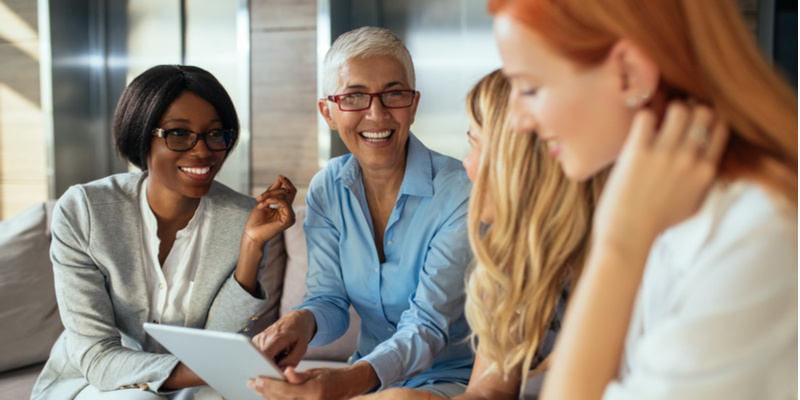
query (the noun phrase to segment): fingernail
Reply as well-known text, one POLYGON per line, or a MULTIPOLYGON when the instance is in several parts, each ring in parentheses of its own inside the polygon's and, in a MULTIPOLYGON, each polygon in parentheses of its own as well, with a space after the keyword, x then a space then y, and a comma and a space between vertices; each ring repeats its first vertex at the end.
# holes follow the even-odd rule
POLYGON ((251 389, 255 389, 256 385, 253 379, 249 379, 247 383, 247 387, 251 389))

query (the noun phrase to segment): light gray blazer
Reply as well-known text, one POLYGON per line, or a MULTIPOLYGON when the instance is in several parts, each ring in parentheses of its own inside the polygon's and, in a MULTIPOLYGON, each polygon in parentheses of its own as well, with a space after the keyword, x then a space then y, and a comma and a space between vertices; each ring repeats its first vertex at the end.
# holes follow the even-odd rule
MULTIPOLYGON (((52 219, 51 259, 54 265, 55 287, 61 318, 65 329, 51 351, 50 357, 33 389, 32 399, 72 399, 89 384, 103 391, 117 389, 123 386, 147 384, 156 391, 178 363, 177 359, 163 350, 141 327, 150 314, 149 297, 145 279, 142 233, 143 221, 139 206, 140 188, 147 173, 117 174, 88 184, 73 186, 58 200, 52 219)), ((186 326, 224 331, 249 331, 254 316, 266 301, 264 289, 259 284, 257 297, 253 297, 240 286, 232 275, 237 262, 241 236, 248 216, 256 201, 215 181, 207 196, 211 228, 210 236, 203 239, 201 258, 196 272, 186 326)))

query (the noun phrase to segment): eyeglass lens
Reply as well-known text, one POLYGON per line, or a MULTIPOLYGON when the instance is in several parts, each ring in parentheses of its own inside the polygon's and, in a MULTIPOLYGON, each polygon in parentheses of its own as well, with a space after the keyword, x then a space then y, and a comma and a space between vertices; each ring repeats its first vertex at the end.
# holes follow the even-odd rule
POLYGON ((402 108, 411 106, 414 98, 414 92, 410 90, 405 91, 392 91, 375 94, 359 93, 355 93, 338 96, 340 107, 344 110, 360 110, 369 108, 371 105, 372 97, 378 96, 383 106, 389 108, 402 108))
POLYGON ((215 151, 224 150, 228 149, 231 145, 236 134, 233 130, 216 130, 203 134, 199 134, 183 129, 172 129, 165 132, 167 146, 172 150, 181 151, 189 150, 195 146, 200 136, 202 135, 208 148, 215 151))

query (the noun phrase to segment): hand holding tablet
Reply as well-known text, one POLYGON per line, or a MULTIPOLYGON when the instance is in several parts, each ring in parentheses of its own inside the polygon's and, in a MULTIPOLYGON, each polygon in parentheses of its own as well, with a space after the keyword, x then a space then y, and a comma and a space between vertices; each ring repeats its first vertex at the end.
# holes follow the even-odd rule
POLYGON ((279 380, 285 380, 283 373, 272 360, 267 358, 253 345, 248 337, 236 333, 212 331, 192 328, 145 323, 143 328, 148 333, 219 393, 228 399, 258 400, 263 398, 246 386, 249 380, 261 376, 279 380))

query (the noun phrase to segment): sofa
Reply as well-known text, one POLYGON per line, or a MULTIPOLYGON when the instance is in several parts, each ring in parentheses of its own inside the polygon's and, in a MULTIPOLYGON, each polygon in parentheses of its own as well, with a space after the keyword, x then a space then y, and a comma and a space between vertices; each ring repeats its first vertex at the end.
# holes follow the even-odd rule
MULTIPOLYGON (((28 399, 38 376, 53 344, 63 330, 58 312, 54 290, 52 266, 49 256, 50 235, 49 222, 55 201, 37 204, 14 217, 0 222, 0 400, 28 399)), ((269 295, 269 299, 260 312, 254 326, 254 332, 260 332, 300 303, 305 293, 304 281, 307 269, 307 250, 302 225, 305 215, 305 206, 296 206, 297 223, 269 243, 267 264, 259 279, 269 295)), ((343 337, 328 345, 309 349, 299 369, 324 366, 343 366, 355 349, 360 320, 351 307, 351 322, 349 330, 343 337)))
MULTIPOLYGON (((54 290, 52 266, 49 256, 50 235, 49 222, 55 200, 31 207, 15 217, 0 222, 0 400, 12 400, 27 399, 55 341, 63 329, 58 312, 54 290)), ((267 264, 261 274, 260 281, 269 294, 269 299, 260 312, 254 326, 254 332, 260 332, 300 303, 305 293, 305 277, 307 270, 307 250, 302 225, 305 215, 305 206, 295 206, 297 223, 269 243, 267 264)), ((351 307, 351 324, 345 335, 336 341, 325 346, 310 348, 297 369, 344 366, 356 348, 357 335, 361 324, 358 316, 351 307)), ((524 399, 536 399, 542 377, 530 378, 525 387, 524 399)))

